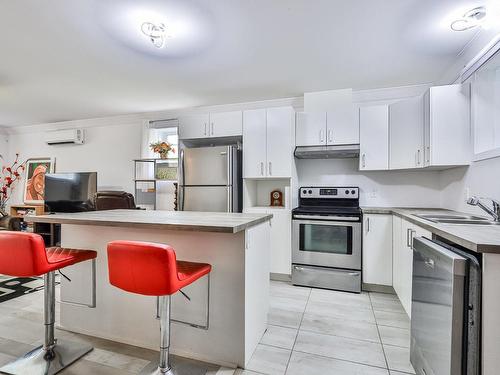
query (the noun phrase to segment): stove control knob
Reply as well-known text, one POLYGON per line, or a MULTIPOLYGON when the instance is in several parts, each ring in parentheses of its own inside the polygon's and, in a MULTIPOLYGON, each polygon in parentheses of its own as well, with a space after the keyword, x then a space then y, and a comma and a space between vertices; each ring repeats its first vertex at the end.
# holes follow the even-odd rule
POLYGON ((303 190, 302 193, 305 194, 308 192, 305 190, 303 190))
POLYGON ((309 190, 308 193, 311 194, 312 194, 312 190, 309 190))
POLYGON ((349 190, 345 190, 345 194, 349 195, 348 194, 350 193, 349 190))
POLYGON ((351 190, 351 194, 356 194, 356 191, 355 190, 351 190))

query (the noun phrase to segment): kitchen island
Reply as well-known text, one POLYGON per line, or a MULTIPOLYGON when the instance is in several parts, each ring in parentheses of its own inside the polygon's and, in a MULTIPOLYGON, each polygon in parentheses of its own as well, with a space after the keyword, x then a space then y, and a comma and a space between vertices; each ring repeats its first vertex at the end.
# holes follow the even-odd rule
POLYGON ((98 252, 96 268, 96 308, 90 308, 76 304, 92 304, 91 285, 91 263, 87 262, 66 268, 63 272, 71 281, 61 278, 61 300, 68 303, 61 304, 59 328, 71 331, 156 350, 159 344, 159 324, 156 319, 156 298, 128 293, 111 286, 108 280, 107 256, 106 249, 108 242, 115 240, 134 240, 170 244, 176 251, 179 260, 209 263, 213 267, 209 283, 206 277, 184 289, 190 300, 178 293, 172 298, 172 319, 184 321, 193 325, 172 322, 171 341, 171 353, 220 365, 245 367, 266 329, 269 293, 270 221, 273 215, 255 214, 127 210, 111 210, 80 213, 44 215, 25 218, 30 222, 61 224, 61 246, 69 248, 92 249, 98 252), (205 330, 195 327, 205 325, 208 295, 210 299, 209 328, 205 330))

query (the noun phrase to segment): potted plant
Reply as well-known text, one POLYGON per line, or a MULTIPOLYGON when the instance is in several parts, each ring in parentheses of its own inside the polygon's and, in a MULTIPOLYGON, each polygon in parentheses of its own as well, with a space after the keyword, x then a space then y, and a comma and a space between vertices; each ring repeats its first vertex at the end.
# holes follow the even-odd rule
POLYGON ((169 153, 171 152, 175 152, 175 150, 172 146, 172 145, 167 142, 163 141, 159 141, 159 142, 152 143, 150 144, 150 148, 153 152, 158 153, 161 159, 167 159, 169 153))
MULTIPOLYGON (((6 210, 6 206, 8 201, 11 196, 13 191, 16 184, 21 178, 21 174, 25 169, 25 162, 19 163, 19 155, 20 154, 16 153, 16 157, 14 162, 10 165, 3 165, 0 177, 0 217, 7 216, 6 210)), ((0 158, 5 164, 5 160, 1 154, 0 158)))

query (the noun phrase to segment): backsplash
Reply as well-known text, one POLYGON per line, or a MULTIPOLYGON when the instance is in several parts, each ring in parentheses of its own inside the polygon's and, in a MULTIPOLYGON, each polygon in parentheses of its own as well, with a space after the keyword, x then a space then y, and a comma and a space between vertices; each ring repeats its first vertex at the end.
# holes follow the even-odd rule
POLYGON ((309 185, 316 186, 324 185, 343 186, 360 186, 360 206, 403 206, 426 207, 441 207, 441 190, 440 177, 441 171, 383 171, 359 172, 358 167, 359 159, 330 159, 326 160, 296 159, 299 186, 309 185))

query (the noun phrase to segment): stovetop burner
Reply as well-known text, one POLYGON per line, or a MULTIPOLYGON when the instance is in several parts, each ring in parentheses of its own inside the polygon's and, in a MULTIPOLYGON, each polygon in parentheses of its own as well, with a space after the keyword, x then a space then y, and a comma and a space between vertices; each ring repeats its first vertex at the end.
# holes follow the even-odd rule
POLYGON ((335 216, 350 216, 361 217, 361 210, 359 206, 359 187, 301 187, 299 193, 299 207, 292 210, 293 214, 319 215, 324 216, 330 215, 335 216))

